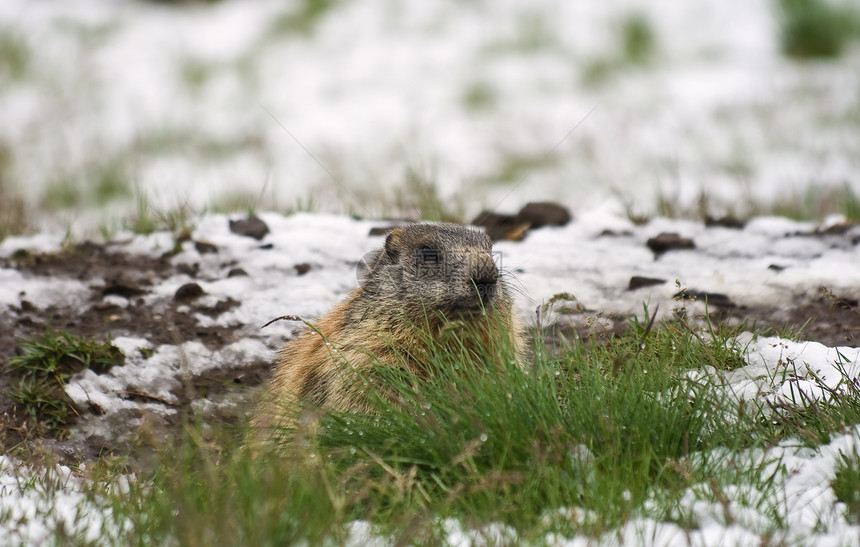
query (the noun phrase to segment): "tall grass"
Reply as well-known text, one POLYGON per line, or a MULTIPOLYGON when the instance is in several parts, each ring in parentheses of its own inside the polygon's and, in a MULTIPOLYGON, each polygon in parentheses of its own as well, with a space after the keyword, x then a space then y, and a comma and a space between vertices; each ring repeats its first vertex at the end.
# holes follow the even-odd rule
POLYGON ((655 329, 634 320, 628 333, 607 343, 576 341, 554 356, 536 351, 534 361, 521 365, 505 341, 485 350, 471 343, 468 328, 454 329, 448 342, 431 350, 423 372, 382 365, 364 377, 374 412, 364 415, 316 411, 305 404, 291 410, 316 417, 295 431, 277 432, 279 441, 264 449, 251 450, 241 444, 247 428, 239 426, 208 437, 192 419, 179 439, 152 461, 152 471, 138 474, 126 490, 92 489, 93 502, 109 508, 115 523, 105 527, 110 539, 121 543, 238 544, 278 545, 299 542, 344 541, 357 522, 368 522, 376 534, 400 544, 445 541, 445 519, 455 518, 472 530, 500 522, 521 541, 540 541, 549 533, 601 536, 640 515, 671 522, 690 530, 699 524, 683 501, 691 492, 710 503, 724 499, 726 491, 741 492, 734 503, 746 504, 771 518, 773 530, 788 525, 774 493, 781 464, 765 450, 789 431, 776 427, 767 411, 729 399, 717 380, 687 372, 708 365, 719 371, 743 365, 727 331, 697 332, 677 321, 655 329))

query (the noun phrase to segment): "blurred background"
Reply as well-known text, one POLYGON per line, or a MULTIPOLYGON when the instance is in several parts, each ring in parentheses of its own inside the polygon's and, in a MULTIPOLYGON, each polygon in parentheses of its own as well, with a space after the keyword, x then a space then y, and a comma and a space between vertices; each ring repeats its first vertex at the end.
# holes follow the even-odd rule
POLYGON ((0 5, 0 236, 60 229, 72 235, 110 237, 123 230, 175 229, 201 213, 305 210, 355 215, 468 220, 483 208, 513 211, 528 200, 556 200, 577 211, 603 209, 643 223, 656 215, 697 219, 704 216, 778 214, 814 220, 835 212, 860 220, 860 7, 849 0, 623 0, 590 3, 555 0, 442 0, 434 3, 399 0, 229 0, 192 2, 99 0, 4 0, 0 5))

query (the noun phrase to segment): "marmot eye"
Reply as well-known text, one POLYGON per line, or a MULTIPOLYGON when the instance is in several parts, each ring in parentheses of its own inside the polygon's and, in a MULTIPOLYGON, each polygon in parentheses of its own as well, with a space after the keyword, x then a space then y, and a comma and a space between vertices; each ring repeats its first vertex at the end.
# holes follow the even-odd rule
POLYGON ((441 253, 438 251, 430 247, 425 245, 419 249, 419 256, 425 264, 438 264, 441 260, 441 253))

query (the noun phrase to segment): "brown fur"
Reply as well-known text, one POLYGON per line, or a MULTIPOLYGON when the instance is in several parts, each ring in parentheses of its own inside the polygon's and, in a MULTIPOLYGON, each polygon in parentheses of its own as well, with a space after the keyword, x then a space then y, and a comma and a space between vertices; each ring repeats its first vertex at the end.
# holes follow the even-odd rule
POLYGON ((422 373, 422 358, 428 350, 428 344, 443 340, 446 329, 458 322, 465 323, 477 333, 475 344, 495 344, 501 336, 500 330, 509 333, 517 355, 522 358, 523 344, 520 324, 513 310, 510 292, 492 259, 490 238, 482 232, 453 224, 418 224, 393 230, 386 239, 385 246, 373 255, 361 285, 310 328, 303 332, 280 352, 268 393, 258 407, 252 421, 254 428, 295 427, 294 417, 284 411, 284 404, 305 401, 315 407, 350 412, 366 412, 370 410, 363 394, 367 388, 360 377, 378 364, 409 367, 415 372, 422 373))

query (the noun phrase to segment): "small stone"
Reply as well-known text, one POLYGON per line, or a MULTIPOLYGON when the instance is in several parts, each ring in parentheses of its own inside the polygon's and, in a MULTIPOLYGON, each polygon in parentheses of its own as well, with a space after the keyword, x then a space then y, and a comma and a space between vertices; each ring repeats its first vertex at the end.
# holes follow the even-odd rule
POLYGON ((731 215, 727 215, 722 217, 715 217, 708 214, 705 218, 705 226, 710 227, 722 227, 734 229, 743 229, 746 223, 731 215))
POLYGON ((230 220, 229 223, 230 231, 236 234, 253 238, 260 241, 269 231, 268 226, 256 216, 251 216, 246 219, 238 220, 230 220))
POLYGON ((294 265, 294 268, 296 271, 299 276, 306 274, 311 269, 311 265, 307 263, 302 263, 294 265))
POLYGON ((368 236, 385 236, 396 227, 390 226, 380 226, 378 227, 372 227, 369 231, 368 236))
POLYGON ((677 299, 692 300, 706 303, 707 305, 732 308, 736 306, 727 295, 720 293, 712 293, 704 291, 688 290, 688 291, 676 293, 673 297, 677 299))
POLYGON ((180 301, 183 300, 190 300, 195 299, 205 294, 201 286, 196 283, 187 283, 178 288, 174 296, 174 300, 180 301))
POLYGON ((218 246, 204 241, 195 241, 194 244, 195 248, 199 254, 214 254, 219 252, 218 246))
POLYGON ((656 278, 647 277, 641 276, 632 276, 629 282, 628 290, 635 290, 641 288, 663 284, 667 280, 656 278))
POLYGON ((393 230, 397 228, 405 227, 415 223, 408 221, 404 220, 402 221, 393 221, 390 225, 372 227, 369 231, 368 236, 385 236, 393 230))
POLYGON ((563 206, 550 202, 532 202, 526 204, 519 212, 516 216, 517 221, 528 223, 531 228, 539 228, 545 226, 561 226, 565 225, 571 221, 572 217, 569 211, 563 206))
POLYGON ((246 276, 247 278, 248 274, 244 269, 240 268, 233 268, 228 272, 227 276, 228 278, 235 277, 246 276))
POLYGON ((633 235, 632 231, 627 230, 623 230, 617 231, 609 229, 604 229, 599 235, 599 237, 628 237, 633 235))
POLYGON ((657 236, 649 239, 646 245, 658 256, 670 250, 681 249, 694 249, 695 245, 692 239, 680 237, 677 233, 662 233, 657 236))
POLYGON ((131 283, 126 283, 119 281, 121 282, 110 282, 101 290, 102 298, 111 295, 116 295, 127 298, 144 294, 146 291, 135 284, 131 283))
POLYGON ((178 272, 189 276, 190 277, 197 277, 200 268, 199 263, 188 264, 186 263, 178 264, 176 268, 178 272))
POLYGON ((823 236, 832 235, 843 235, 857 225, 854 221, 846 220, 832 224, 819 226, 815 231, 815 235, 823 236))
POLYGON ((494 241, 502 240, 503 239, 516 241, 520 240, 524 237, 525 231, 531 226, 527 222, 523 222, 513 215, 506 215, 488 211, 484 211, 477 216, 470 224, 483 227, 490 238, 494 241))
POLYGON ((769 264, 768 269, 773 271, 780 272, 786 269, 788 267, 784 266, 775 264, 769 264))

